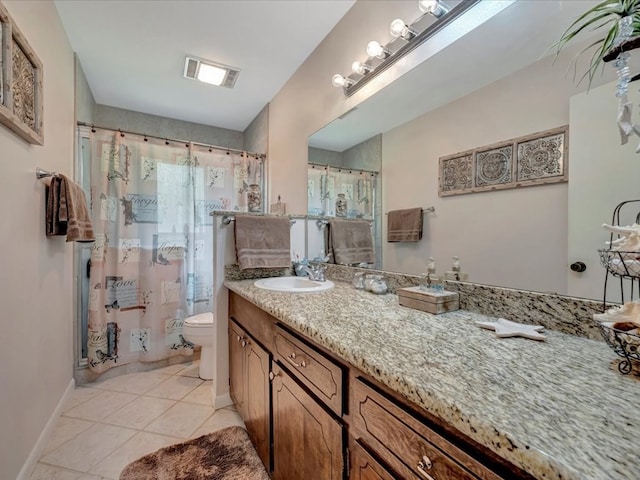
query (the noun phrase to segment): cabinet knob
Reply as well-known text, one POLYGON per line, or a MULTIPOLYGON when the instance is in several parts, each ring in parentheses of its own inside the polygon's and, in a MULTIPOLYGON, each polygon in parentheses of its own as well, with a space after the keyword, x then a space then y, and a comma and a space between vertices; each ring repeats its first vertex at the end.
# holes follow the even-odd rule
POLYGON ((426 470, 432 469, 432 463, 428 456, 423 455, 422 460, 419 461, 416 467, 418 471, 425 479, 430 480, 435 480, 435 478, 430 475, 426 470))
POLYGON ((270 371, 268 375, 270 381, 273 381, 278 375, 276 374, 272 371, 270 371))
POLYGON ((241 344, 243 348, 247 346, 246 345, 249 343, 244 339, 242 339, 241 342, 241 344))
POLYGON ((575 262, 570 265, 570 268, 572 271, 580 273, 585 271, 587 268, 585 263, 578 261, 579 262, 575 262))

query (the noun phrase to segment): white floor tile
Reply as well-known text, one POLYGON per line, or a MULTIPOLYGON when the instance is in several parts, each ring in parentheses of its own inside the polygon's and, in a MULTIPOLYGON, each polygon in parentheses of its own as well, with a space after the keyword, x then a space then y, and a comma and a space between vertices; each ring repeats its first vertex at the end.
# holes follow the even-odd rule
POLYGON ((195 378, 199 378, 199 360, 194 362, 177 373, 177 375, 191 377, 195 378))
POLYGON ((175 375, 169 378, 155 387, 148 391, 145 395, 176 400, 180 400, 201 384, 203 381, 198 378, 193 378, 175 375))
POLYGON ((55 466, 38 463, 29 479, 30 480, 101 480, 101 477, 95 475, 84 473, 76 472, 55 466))
POLYGON ((144 396, 140 396, 117 411, 105 418, 104 422, 114 425, 137 429, 142 429, 176 403, 174 400, 157 398, 144 396))
POLYGON ((114 426, 96 424, 43 457, 41 462, 58 466, 82 472, 87 472, 99 462, 132 437, 137 431, 114 426))
POLYGON ((112 378, 93 384, 92 388, 136 394, 142 394, 159 384, 168 379, 171 375, 158 373, 154 372, 143 372, 124 375, 112 378))
POLYGON ((191 361, 186 363, 181 363, 168 366, 156 369, 153 370, 154 373, 159 373, 171 375, 177 374, 178 372, 191 365, 191 361))
POLYGON ((204 435, 232 426, 240 426, 244 428, 246 427, 241 417, 235 409, 225 408, 216 411, 208 420, 189 437, 194 438, 204 435))
POLYGON ((182 399, 182 401, 186 402, 199 404, 203 405, 212 406, 213 402, 212 381, 206 381, 197 387, 182 399))
POLYGON ((116 411, 124 406, 138 397, 135 395, 118 392, 114 392, 103 390, 97 390, 99 394, 72 409, 68 410, 64 415, 93 421, 102 421, 116 411))
POLYGON ((184 438, 189 438, 193 433, 199 427, 213 414, 214 408, 201 405, 179 402, 145 428, 146 431, 184 438))
POLYGON ((120 474, 126 465, 135 460, 147 454, 155 451, 166 446, 184 441, 183 439, 155 434, 146 432, 139 432, 133 437, 91 469, 90 472, 109 479, 118 480, 120 474))
POLYGON ((84 431, 91 427, 94 423, 89 421, 63 416, 61 416, 58 420, 50 438, 45 448, 43 453, 46 454, 65 443, 84 431))
POLYGON ((82 387, 76 387, 74 391, 70 397, 65 404, 63 409, 63 413, 79 405, 101 393, 100 391, 92 388, 82 387))

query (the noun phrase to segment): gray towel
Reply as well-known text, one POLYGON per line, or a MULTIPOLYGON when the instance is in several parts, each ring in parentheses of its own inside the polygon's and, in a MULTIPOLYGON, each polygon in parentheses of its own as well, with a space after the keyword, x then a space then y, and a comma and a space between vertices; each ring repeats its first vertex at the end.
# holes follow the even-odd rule
POLYGON ((275 216, 235 215, 235 240, 238 263, 241 270, 252 268, 285 268, 291 266, 290 242, 290 228, 289 217, 275 216))
POLYGON ((348 265, 362 263, 375 263, 375 254, 370 224, 370 222, 365 220, 331 220, 329 223, 329 251, 333 253, 333 258, 336 264, 348 265))
POLYGON ((81 187, 63 175, 58 175, 53 177, 47 190, 46 221, 46 236, 59 236, 66 235, 66 241, 87 242, 95 242, 95 236, 84 192, 81 187))
POLYGON ((422 238, 423 220, 423 212, 421 208, 413 208, 409 209, 390 211, 388 214, 387 241, 390 242, 417 242, 422 238))

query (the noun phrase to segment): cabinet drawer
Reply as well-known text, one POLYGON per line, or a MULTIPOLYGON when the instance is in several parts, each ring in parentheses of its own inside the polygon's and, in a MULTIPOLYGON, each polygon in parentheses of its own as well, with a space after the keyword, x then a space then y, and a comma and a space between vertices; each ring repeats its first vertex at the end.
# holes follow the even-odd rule
POLYGON ((351 455, 349 476, 350 480, 396 480, 397 477, 391 473, 377 461, 374 457, 370 455, 358 441, 351 442, 349 449, 351 455))
POLYGON ((502 478, 431 429, 387 398, 357 378, 354 383, 352 401, 350 410, 356 431, 354 436, 369 447, 404 478, 432 480, 465 480, 472 479, 495 480, 502 478))
POLYGON ((343 368, 325 356, 308 345, 300 341, 281 328, 277 326, 275 340, 275 352, 274 357, 291 370, 295 377, 307 387, 324 403, 340 417, 343 412, 343 368))
POLYGON ((232 319, 248 332, 261 344, 268 350, 271 351, 273 347, 274 323, 274 319, 267 313, 234 292, 230 292, 229 299, 229 314, 232 319))

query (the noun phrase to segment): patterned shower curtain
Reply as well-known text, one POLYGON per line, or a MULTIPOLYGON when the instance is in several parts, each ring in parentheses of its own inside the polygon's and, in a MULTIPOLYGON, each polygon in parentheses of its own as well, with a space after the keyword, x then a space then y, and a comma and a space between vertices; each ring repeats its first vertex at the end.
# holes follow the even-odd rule
POLYGON ((332 167, 319 167, 311 165, 308 168, 308 214, 313 215, 334 217, 336 213, 335 203, 339 194, 343 194, 347 203, 347 217, 372 219, 374 214, 373 208, 376 188, 375 176, 368 172, 332 167))
POLYGON ((91 136, 91 210, 97 239, 92 248, 88 308, 88 365, 93 372, 101 373, 115 366, 137 361, 155 361, 178 355, 193 355, 193 346, 182 337, 183 320, 192 315, 213 310, 213 220, 209 213, 213 210, 247 211, 246 192, 250 183, 262 184, 262 164, 260 159, 188 144, 180 144, 106 130, 98 129, 91 136))

